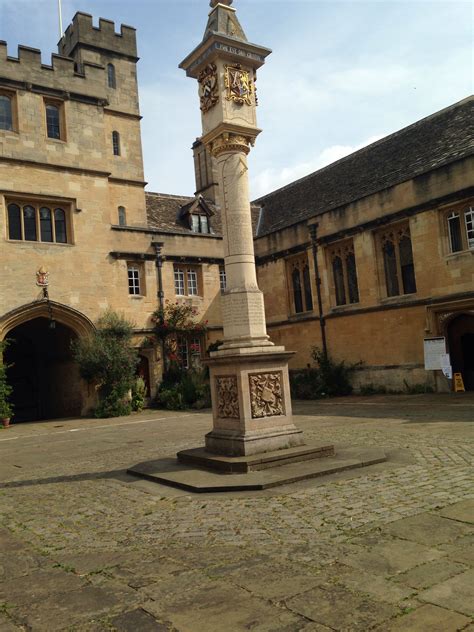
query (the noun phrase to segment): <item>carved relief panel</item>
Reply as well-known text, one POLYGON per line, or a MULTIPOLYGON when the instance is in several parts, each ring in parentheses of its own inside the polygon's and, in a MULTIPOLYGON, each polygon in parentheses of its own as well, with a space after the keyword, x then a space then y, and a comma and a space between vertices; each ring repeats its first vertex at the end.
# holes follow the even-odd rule
POLYGON ((237 379, 237 376, 220 376, 215 379, 217 402, 217 413, 219 418, 240 419, 237 379))
POLYGON ((252 418, 260 418, 283 415, 285 414, 283 396, 282 376, 281 372, 274 372, 272 373, 261 373, 249 375, 250 398, 252 418))

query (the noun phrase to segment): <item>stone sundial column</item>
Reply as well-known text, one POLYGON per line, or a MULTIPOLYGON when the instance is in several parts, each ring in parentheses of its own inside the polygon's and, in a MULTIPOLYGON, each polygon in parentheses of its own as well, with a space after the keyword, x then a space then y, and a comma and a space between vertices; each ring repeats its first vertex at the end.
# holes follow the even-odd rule
POLYGON ((203 40, 180 65, 188 75, 198 81, 203 133, 202 140, 216 160, 223 231, 223 239, 227 287, 222 297, 224 344, 212 354, 209 362, 213 408, 213 430, 206 437, 206 449, 210 452, 232 456, 256 454, 304 444, 302 434, 292 423, 291 404, 288 375, 288 359, 293 354, 273 345, 266 332, 263 296, 257 285, 248 181, 247 154, 261 130, 257 127, 256 112, 257 102, 255 86, 256 72, 264 63, 271 50, 248 42, 231 0, 211 0, 211 8, 203 40))

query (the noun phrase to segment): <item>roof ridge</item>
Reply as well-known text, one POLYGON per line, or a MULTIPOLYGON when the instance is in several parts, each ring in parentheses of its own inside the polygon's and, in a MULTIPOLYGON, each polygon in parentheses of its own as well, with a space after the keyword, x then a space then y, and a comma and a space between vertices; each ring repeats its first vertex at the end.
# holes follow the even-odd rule
POLYGON ((417 127, 429 120, 437 117, 448 111, 453 110, 471 101, 474 101, 474 95, 470 95, 461 100, 423 118, 383 137, 329 164, 283 186, 255 199, 252 203, 257 203, 268 197, 289 189, 311 178, 316 175, 334 167, 335 166, 364 153, 376 146, 382 144, 395 137, 409 130, 417 127))
POLYGON ((177 199, 194 199, 195 196, 184 195, 172 194, 163 193, 150 191, 145 191, 145 195, 149 195, 158 196, 166 198, 177 199))

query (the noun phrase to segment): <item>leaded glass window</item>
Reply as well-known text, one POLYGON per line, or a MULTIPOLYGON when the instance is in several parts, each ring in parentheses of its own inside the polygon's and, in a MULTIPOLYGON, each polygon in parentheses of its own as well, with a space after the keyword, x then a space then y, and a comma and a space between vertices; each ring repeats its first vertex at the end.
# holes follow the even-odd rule
POLYGON ((13 130, 13 115, 12 98, 9 96, 4 94, 0 94, 0 129, 7 130, 13 130))

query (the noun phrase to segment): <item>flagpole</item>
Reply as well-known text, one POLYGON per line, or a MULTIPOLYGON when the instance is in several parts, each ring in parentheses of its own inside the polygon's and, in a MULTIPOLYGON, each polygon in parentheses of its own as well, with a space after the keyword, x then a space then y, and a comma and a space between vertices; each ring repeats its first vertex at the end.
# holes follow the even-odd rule
POLYGON ((62 11, 61 0, 58 0, 58 7, 59 27, 59 34, 60 40, 63 36, 63 32, 62 15, 62 11))

